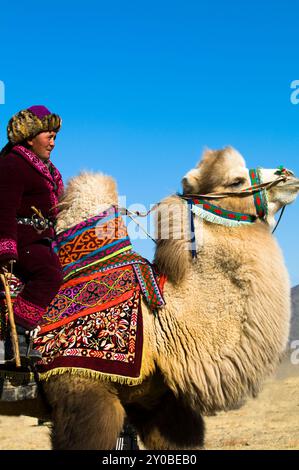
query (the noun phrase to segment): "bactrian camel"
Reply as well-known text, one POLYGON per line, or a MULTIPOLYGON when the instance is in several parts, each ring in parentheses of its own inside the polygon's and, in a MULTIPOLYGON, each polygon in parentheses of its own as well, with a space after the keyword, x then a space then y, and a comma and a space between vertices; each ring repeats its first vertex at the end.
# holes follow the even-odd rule
MULTIPOLYGON (((278 364, 288 339, 290 312, 290 284, 282 253, 272 232, 274 224, 274 216, 281 207, 294 201, 299 191, 299 180, 286 170, 259 170, 264 189, 264 202, 267 206, 267 212, 258 218, 252 191, 241 191, 252 186, 252 181, 243 158, 235 149, 228 147, 218 151, 206 150, 199 164, 183 178, 183 197, 174 194, 163 200, 157 209, 157 244, 154 261, 160 271, 168 276, 164 291, 166 305, 155 315, 143 302, 144 340, 141 372, 142 384, 132 386, 67 373, 53 376, 42 384, 50 406, 53 423, 52 440, 53 449, 113 449, 126 417, 132 423, 146 449, 198 449, 204 445, 204 415, 230 409, 248 397, 257 395, 264 381, 278 364), (202 198, 220 208, 252 216, 252 222, 232 221, 205 210, 203 204, 193 204, 191 218, 187 195, 206 195, 211 194, 238 193, 216 199, 202 198), (191 240, 190 219, 193 219, 195 238, 191 240)), ((64 230, 118 202, 116 183, 111 177, 101 174, 83 173, 69 181, 61 208, 58 224, 58 232, 64 230)), ((18 405, 18 412, 34 414, 35 403, 18 405)))

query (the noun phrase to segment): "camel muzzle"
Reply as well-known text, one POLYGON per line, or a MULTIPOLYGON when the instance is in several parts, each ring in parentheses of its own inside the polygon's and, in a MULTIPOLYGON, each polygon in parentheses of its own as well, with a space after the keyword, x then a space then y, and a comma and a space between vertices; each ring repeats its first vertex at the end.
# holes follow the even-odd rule
POLYGON ((299 178, 293 177, 288 177, 288 179, 284 182, 281 183, 281 185, 285 187, 289 187, 291 189, 297 189, 299 192, 299 178))

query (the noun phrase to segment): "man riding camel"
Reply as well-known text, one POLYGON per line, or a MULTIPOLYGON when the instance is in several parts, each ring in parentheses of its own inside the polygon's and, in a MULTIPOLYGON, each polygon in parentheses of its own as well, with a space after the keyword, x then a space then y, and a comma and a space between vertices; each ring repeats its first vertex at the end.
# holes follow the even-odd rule
MULTIPOLYGON (((58 291, 62 283, 62 272, 57 255, 53 251, 51 244, 55 234, 54 230, 57 213, 57 205, 63 190, 62 178, 59 172, 49 159, 55 146, 55 137, 61 126, 61 118, 57 115, 51 113, 45 106, 33 106, 14 115, 8 123, 7 132, 9 142, 2 150, 0 154, 0 272, 10 272, 13 265, 13 272, 24 284, 24 288, 16 298, 14 304, 14 314, 18 333, 21 358, 27 355, 28 347, 28 333, 38 327, 48 306, 58 291)), ((40 353, 32 348, 28 356, 34 359, 39 359, 40 353)))

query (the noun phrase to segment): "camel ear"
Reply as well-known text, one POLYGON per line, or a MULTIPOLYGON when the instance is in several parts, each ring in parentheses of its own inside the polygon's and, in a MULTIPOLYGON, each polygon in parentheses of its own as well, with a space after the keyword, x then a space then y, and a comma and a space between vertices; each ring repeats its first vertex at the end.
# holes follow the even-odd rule
POLYGON ((156 249, 154 262, 161 273, 165 274, 170 281, 176 284, 182 281, 190 264, 190 255, 188 241, 188 235, 186 225, 188 218, 187 210, 186 206, 178 196, 173 196, 164 200, 160 205, 157 211, 155 224, 157 245, 156 249))
POLYGON ((205 147, 200 161, 197 163, 196 167, 192 169, 188 172, 186 174, 183 178, 181 182, 183 190, 183 194, 197 194, 199 191, 200 184, 201 168, 203 162, 207 159, 209 159, 210 155, 214 154, 214 151, 206 147, 205 147))
POLYGON ((183 194, 196 194, 198 191, 200 175, 200 168, 196 168, 191 170, 184 176, 182 180, 183 194))

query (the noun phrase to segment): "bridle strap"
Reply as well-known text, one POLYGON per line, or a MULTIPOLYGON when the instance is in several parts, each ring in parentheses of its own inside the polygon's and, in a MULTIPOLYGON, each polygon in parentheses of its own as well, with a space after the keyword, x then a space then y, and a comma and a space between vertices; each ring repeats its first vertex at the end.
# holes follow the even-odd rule
MULTIPOLYGON (((266 193, 266 189, 264 188, 259 190, 252 193, 256 210, 257 216, 262 219, 266 217, 268 214, 268 203, 266 193)), ((249 172, 250 179, 253 187, 255 187, 261 185, 261 180, 260 171, 257 167, 257 169, 250 169, 249 172)))
MULTIPOLYGON (((217 199, 221 199, 229 197, 245 197, 263 192, 278 184, 283 181, 283 182, 287 181, 289 175, 282 170, 278 177, 274 180, 264 183, 256 183, 245 189, 240 191, 216 193, 198 194, 186 194, 182 195, 178 194, 180 197, 187 200, 190 211, 190 222, 192 253, 192 258, 196 257, 196 246, 194 226, 194 215, 192 210, 193 198, 217 199)), ((120 214, 129 216, 136 224, 141 225, 131 216, 133 215, 139 217, 147 217, 150 213, 158 208, 161 203, 159 202, 146 212, 134 211, 129 211, 126 207, 119 208, 120 214)), ((282 217, 285 207, 285 205, 282 210, 278 221, 272 233, 275 231, 282 217)), ((149 234, 148 232, 143 229, 148 236, 156 243, 158 243, 149 234)), ((262 217, 259 214, 258 212, 258 217, 262 217)), ((267 197, 264 194, 263 197, 267 197)))
MULTIPOLYGON (((282 181, 286 181, 288 177, 284 175, 282 175, 271 181, 270 182, 253 185, 245 189, 240 191, 228 192, 217 193, 197 194, 184 194, 183 197, 187 199, 190 198, 197 198, 218 199, 222 199, 228 197, 246 197, 252 195, 256 192, 258 192, 262 189, 269 189, 282 181)), ((151 212, 155 210, 162 204, 158 202, 146 212, 136 211, 130 211, 124 207, 119 208, 122 215, 133 215, 139 217, 147 217, 151 212)), ((183 195, 177 194, 181 197, 183 195)))
POLYGON ((189 209, 190 221, 190 235, 191 249, 192 259, 197 258, 196 244, 195 229, 194 218, 194 214, 192 209, 193 205, 193 203, 192 199, 188 199, 187 201, 189 209))

